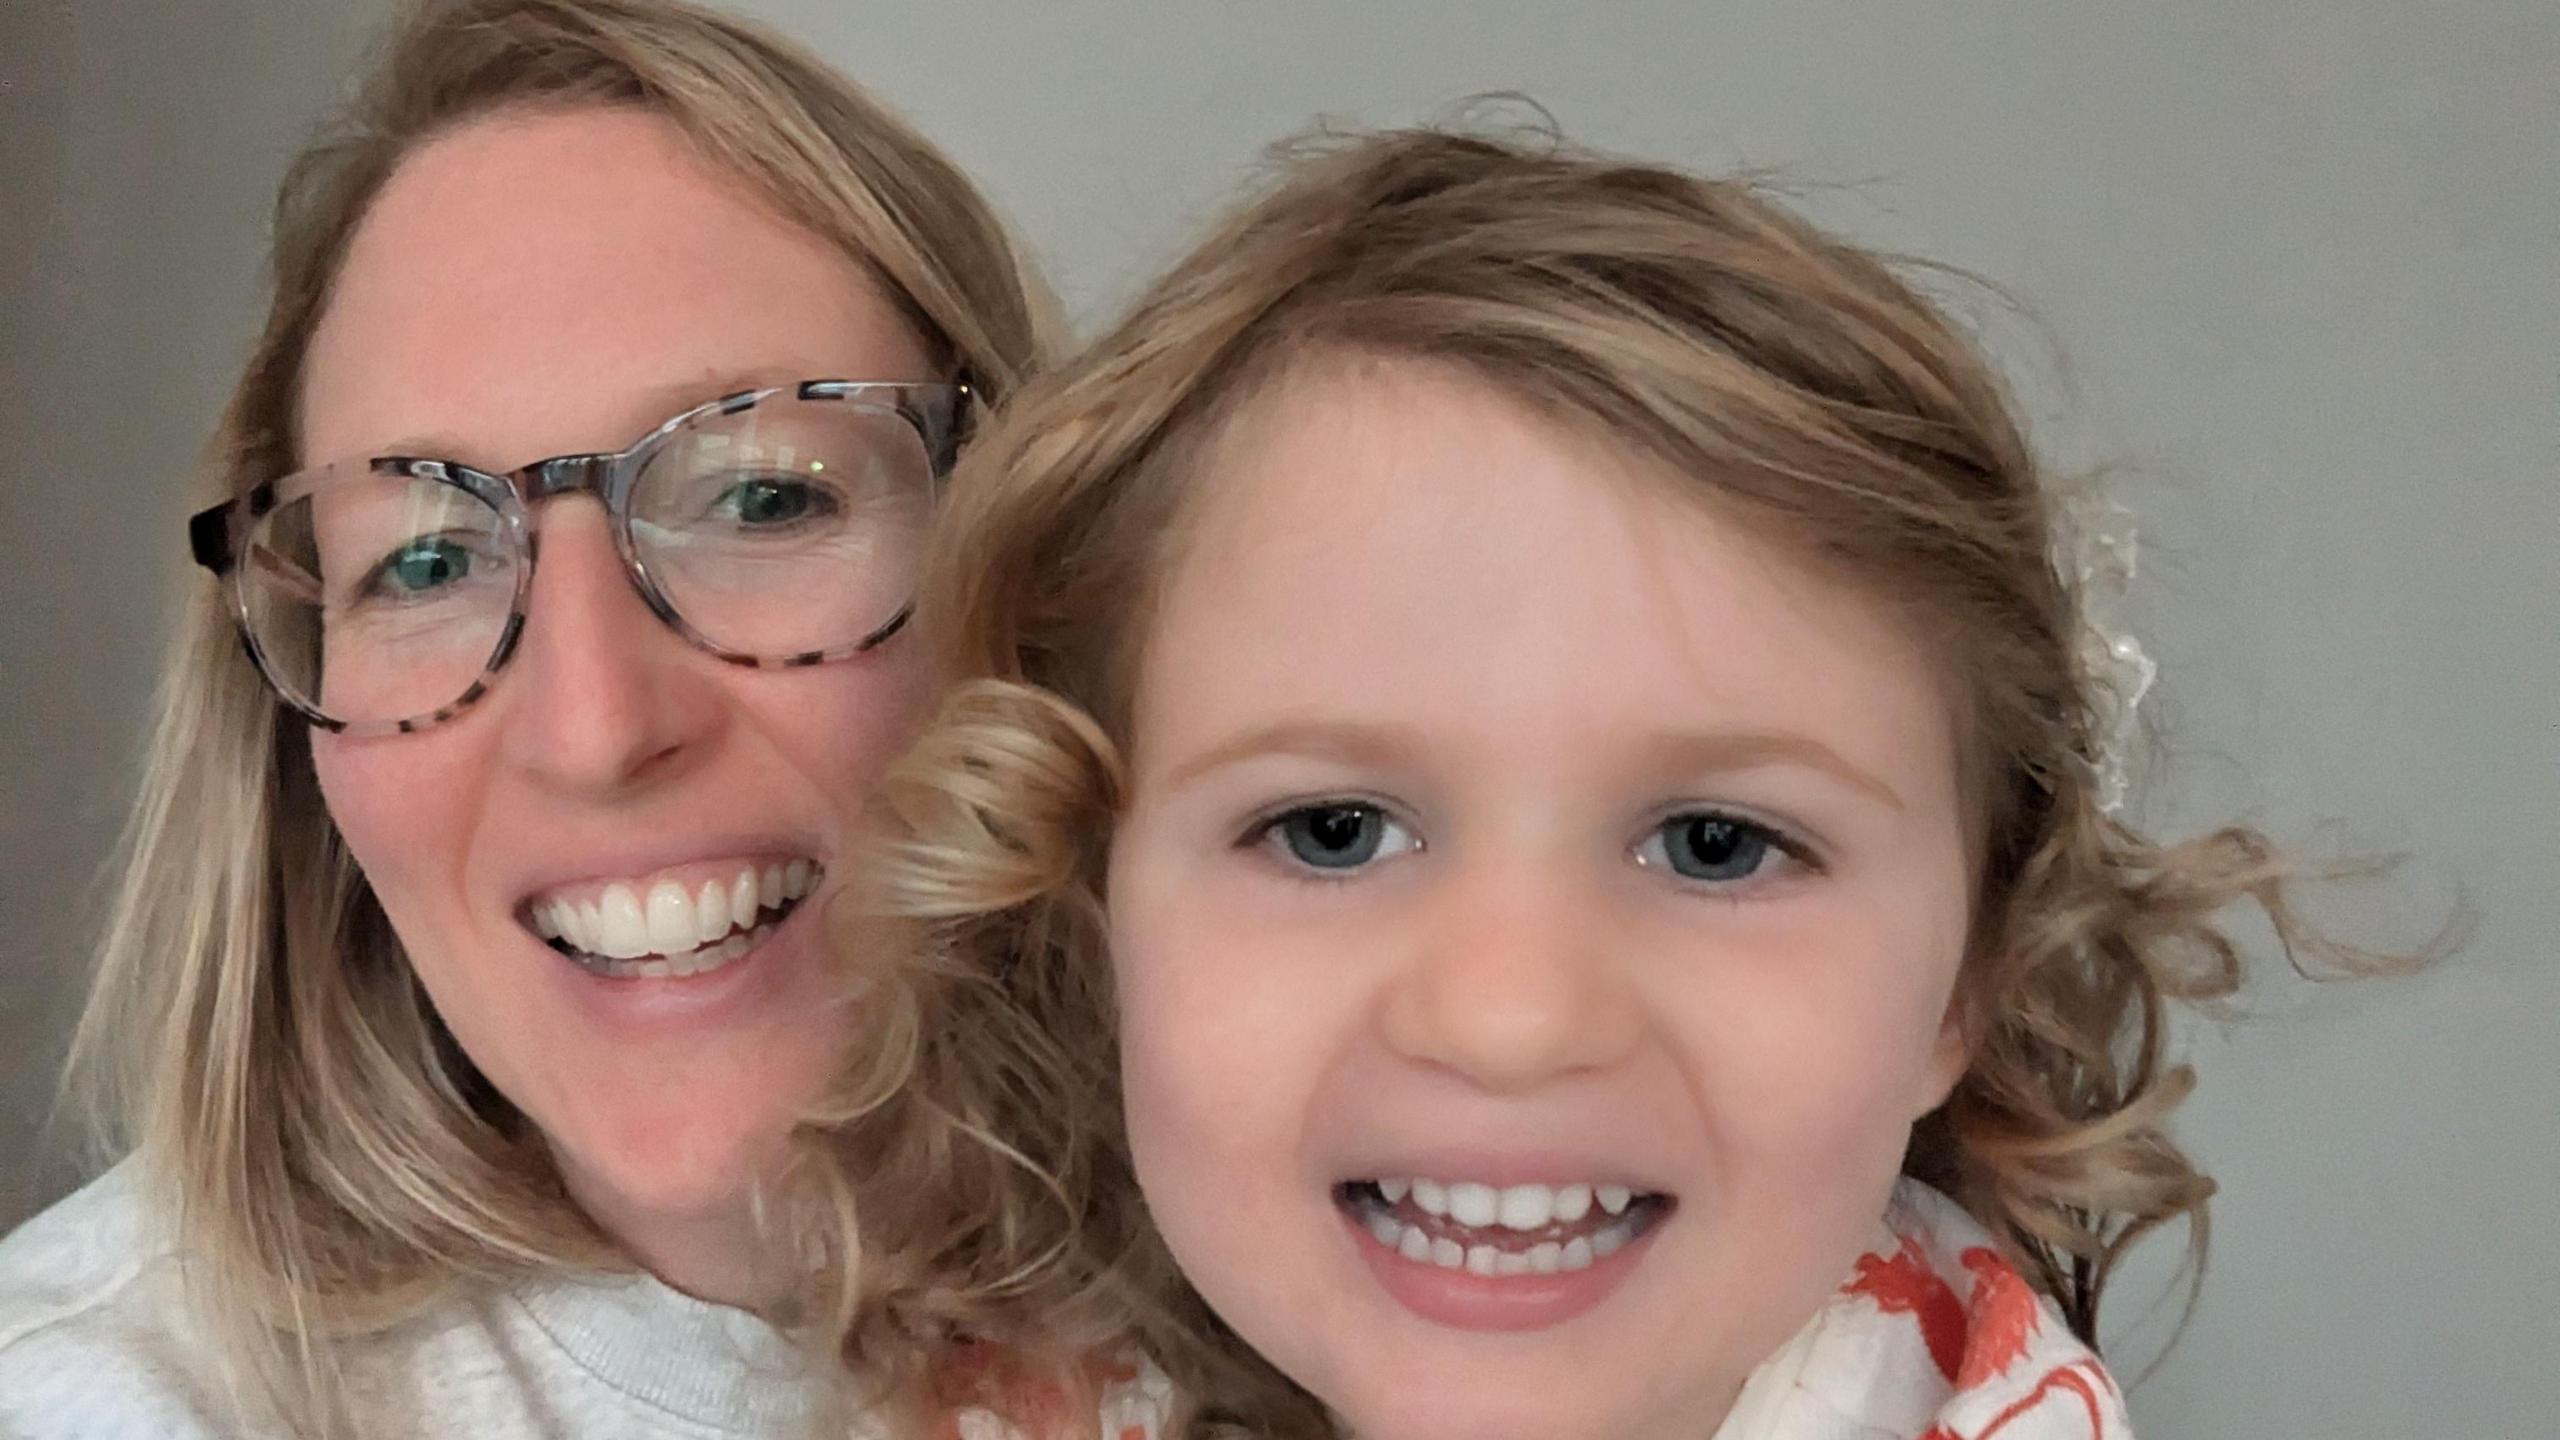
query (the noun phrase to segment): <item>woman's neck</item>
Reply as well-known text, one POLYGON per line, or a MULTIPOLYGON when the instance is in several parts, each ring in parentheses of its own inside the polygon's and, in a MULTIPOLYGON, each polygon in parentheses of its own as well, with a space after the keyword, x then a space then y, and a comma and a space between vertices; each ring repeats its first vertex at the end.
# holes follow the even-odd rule
POLYGON ((636 1205, 611 1187, 593 1182, 562 1156, 561 1171, 569 1194, 589 1218, 638 1264, 668 1286, 701 1300, 763 1313, 789 1297, 790 1286, 772 1237, 757 1224, 750 1191, 742 1188, 732 1203, 713 1209, 673 1214, 636 1205))

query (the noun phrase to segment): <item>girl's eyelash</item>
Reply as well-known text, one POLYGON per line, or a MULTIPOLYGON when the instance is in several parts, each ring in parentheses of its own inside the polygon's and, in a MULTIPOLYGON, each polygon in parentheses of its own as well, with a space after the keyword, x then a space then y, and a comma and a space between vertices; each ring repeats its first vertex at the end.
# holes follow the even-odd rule
MULTIPOLYGON (((1318 811, 1363 811, 1376 817, 1376 822, 1406 831, 1413 850, 1424 849, 1420 837, 1391 804, 1363 795, 1317 795, 1290 799, 1259 810, 1234 838, 1235 849, 1262 852, 1292 878, 1315 884, 1339 885, 1367 867, 1366 861, 1339 869, 1311 864, 1289 853, 1279 831, 1288 821, 1318 811)), ((1816 876, 1829 871, 1821 850, 1784 825, 1722 805, 1692 804, 1663 809, 1638 836, 1634 846, 1641 852, 1675 823, 1703 821, 1730 828, 1751 842, 1816 876)), ((1727 892, 1769 880, 1756 866, 1751 874, 1725 881, 1674 873, 1679 882, 1727 892)), ((1652 869, 1662 862, 1644 862, 1652 869)))
MULTIPOLYGON (((1640 853, 1675 824, 1702 821, 1729 827, 1757 845, 1814 875, 1827 874, 1828 866, 1820 851, 1786 826, 1720 805, 1694 804, 1663 809, 1637 837, 1633 848, 1640 853)), ((1752 874, 1725 881, 1674 874, 1680 882, 1723 892, 1769 882, 1756 866, 1752 874)), ((1660 862, 1638 861, 1652 868, 1660 862)))
MULTIPOLYGON (((1258 851, 1291 879, 1315 885, 1337 885, 1350 881, 1376 861, 1368 858, 1341 868, 1320 867, 1290 854, 1279 832, 1291 819, 1320 811, 1363 811, 1376 817, 1377 823, 1405 830, 1412 843, 1403 849, 1419 850, 1424 847, 1410 823, 1402 819, 1395 807, 1374 798, 1357 795, 1317 795, 1285 801, 1264 809, 1243 827, 1234 844, 1237 850, 1258 851)), ((1400 849, 1375 858, 1384 860, 1404 851, 1400 849)))

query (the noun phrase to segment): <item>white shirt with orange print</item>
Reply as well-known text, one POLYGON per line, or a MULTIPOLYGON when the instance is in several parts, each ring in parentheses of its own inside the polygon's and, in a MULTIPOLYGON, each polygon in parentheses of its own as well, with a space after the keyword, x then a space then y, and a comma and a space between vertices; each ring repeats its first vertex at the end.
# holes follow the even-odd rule
POLYGON ((1898 1183, 1876 1246, 1858 1259, 1850 1279, 1793 1339, 1753 1373, 1714 1440, 2133 1440, 2120 1392, 2098 1358, 2003 1255, 1990 1235, 1950 1199, 1913 1180, 1898 1183))

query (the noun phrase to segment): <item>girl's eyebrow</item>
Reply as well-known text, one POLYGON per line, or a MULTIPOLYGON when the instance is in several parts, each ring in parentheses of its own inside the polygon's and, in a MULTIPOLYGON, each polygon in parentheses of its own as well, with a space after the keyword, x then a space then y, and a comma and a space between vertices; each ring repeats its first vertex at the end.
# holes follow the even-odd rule
POLYGON ((1886 782, 1811 735, 1790 731, 1725 731, 1697 732, 1665 731, 1646 737, 1637 748, 1649 767, 1665 771, 1715 773, 1781 766, 1814 771, 1839 781, 1899 812, 1908 808, 1902 797, 1886 782))
POLYGON ((1423 752, 1427 745, 1420 729, 1396 724, 1298 718, 1287 718, 1240 732, 1188 757, 1166 773, 1164 784, 1172 788, 1239 761, 1270 755, 1288 755, 1360 765, 1389 765, 1423 752))
MULTIPOLYGON (((1642 737, 1631 749, 1648 773, 1716 773, 1782 766, 1809 770, 1826 775, 1899 811, 1907 809, 1904 799, 1886 782, 1811 735, 1788 731, 1663 731, 1642 737)), ((1168 771, 1164 783, 1172 788, 1233 763, 1269 755, 1287 755, 1369 766, 1390 766, 1429 752, 1429 739, 1417 728, 1396 724, 1292 718, 1245 730, 1192 755, 1168 771)))

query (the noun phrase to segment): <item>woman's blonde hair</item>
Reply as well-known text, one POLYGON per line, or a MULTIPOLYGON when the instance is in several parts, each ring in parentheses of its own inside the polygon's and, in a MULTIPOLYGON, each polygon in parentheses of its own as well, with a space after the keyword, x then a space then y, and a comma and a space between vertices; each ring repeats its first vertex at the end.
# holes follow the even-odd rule
POLYGON ((1891 604, 1934 644, 1958 706, 1976 879, 1959 999, 1973 1060, 1949 1101, 1916 1128, 1904 1166, 1977 1214, 2086 1337, 2111 1270, 2135 1239, 2182 1217, 2200 1253, 2210 1183, 2163 1129, 2192 1079, 2165 1054, 2167 1007, 2231 995, 2243 956, 2214 917, 2244 898, 2262 906, 2283 942, 2353 962, 2302 930, 2285 899, 2286 863, 2256 831, 2234 827, 2163 845, 2109 816, 2097 766, 2107 696, 2082 657, 2080 597, 2054 559, 2056 491, 1977 347, 1880 259, 1817 229, 1753 188, 1579 151, 1557 143, 1423 131, 1312 141, 1078 360, 1033 384, 968 460, 920 608, 949 689, 937 718, 882 791, 890 847, 874 901, 904 953, 874 977, 838 1145, 860 1170, 939 1163, 975 1144, 984 1193, 941 1237, 942 1276, 976 1276, 979 1291, 878 1288, 853 1311, 858 1326, 911 1319, 1002 1332, 1008 1306, 1072 1317, 1077 1335, 1119 1320, 1170 1373, 1196 1416, 1275 1436, 1331 1433, 1319 1405, 1256 1358, 1186 1288, 1144 1219, 1120 1125, 1102 889, 1142 636, 1212 441, 1294 368, 1368 356, 1453 367, 1544 413, 1652 455, 1707 504, 1891 604))
MULTIPOLYGON (((304 725, 285 714, 245 658, 214 585, 190 594, 163 684, 154 739, 91 1001, 75 1039, 68 1093, 84 1101, 110 1153, 131 1150, 153 1195, 175 1218, 196 1305, 298 1425, 329 1429, 325 1336, 394 1321, 453 1283, 558 1265, 623 1263, 568 1203, 538 1138, 459 1051, 414 978, 321 802, 304 725)), ((297 408, 309 343, 351 239, 374 198, 409 154, 454 127, 507 107, 628 106, 666 118, 715 163, 881 282, 948 370, 996 403, 1045 357, 1052 323, 1046 294, 971 181, 905 123, 805 51, 760 28, 673 0, 461 0, 418 6, 393 33, 341 120, 294 163, 277 196, 268 318, 209 449, 209 498, 226 497, 299 468, 297 408)))

